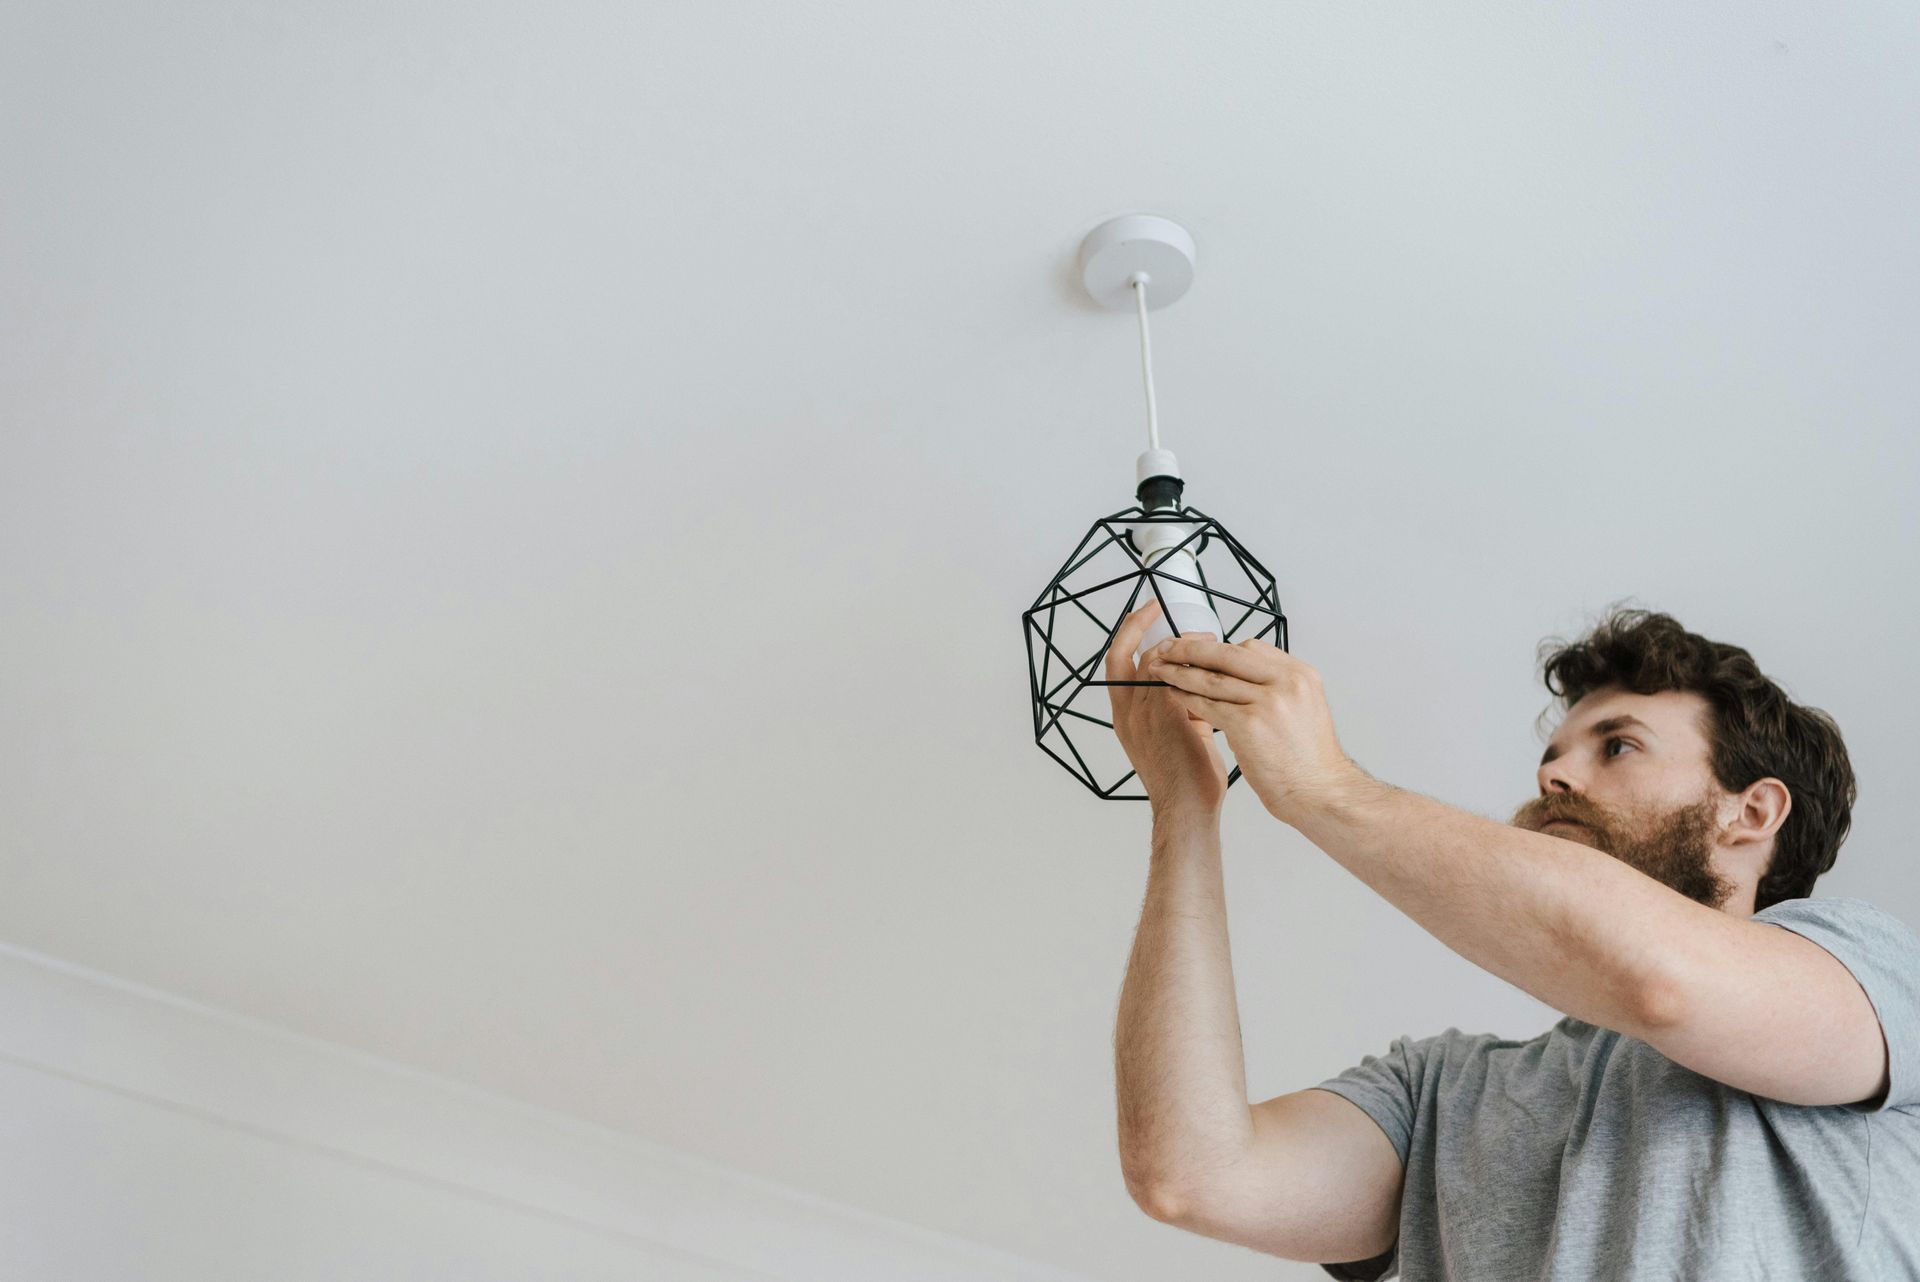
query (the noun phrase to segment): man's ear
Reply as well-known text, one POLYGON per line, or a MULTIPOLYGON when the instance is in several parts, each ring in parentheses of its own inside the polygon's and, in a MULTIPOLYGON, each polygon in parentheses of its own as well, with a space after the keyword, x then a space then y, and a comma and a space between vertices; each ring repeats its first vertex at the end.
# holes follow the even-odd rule
POLYGON ((1765 841, 1773 837, 1790 813, 1792 804, 1791 793, 1784 783, 1776 778, 1768 777, 1755 781, 1738 795, 1739 808, 1722 839, 1724 844, 1735 845, 1765 841))

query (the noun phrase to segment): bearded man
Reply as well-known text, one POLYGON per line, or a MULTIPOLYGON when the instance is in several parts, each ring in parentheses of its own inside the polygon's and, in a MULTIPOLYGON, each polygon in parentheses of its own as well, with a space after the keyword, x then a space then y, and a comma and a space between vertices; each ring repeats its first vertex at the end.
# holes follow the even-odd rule
POLYGON ((1285 1258, 1317 1262, 1337 1280, 1548 1278, 1568 1282, 1920 1279, 1920 980, 1920 935, 1863 899, 1811 897, 1815 880, 1834 865, 1857 794, 1846 748, 1831 716, 1791 701, 1742 648, 1694 635, 1665 613, 1616 609, 1587 636, 1543 655, 1545 684, 1567 709, 1538 766, 1537 793, 1504 824, 1377 781, 1341 750, 1317 670, 1269 643, 1185 635, 1131 660, 1157 603, 1124 618, 1107 652, 1107 679, 1166 684, 1111 687, 1115 729, 1153 804, 1153 864, 1115 1032, 1120 1154, 1129 1193, 1156 1220, 1285 1258), (1263 805, 1460 955, 1566 1015, 1528 1041, 1458 1030, 1405 1038, 1314 1087, 1248 1102, 1226 932, 1218 821, 1227 783, 1216 727, 1263 805))

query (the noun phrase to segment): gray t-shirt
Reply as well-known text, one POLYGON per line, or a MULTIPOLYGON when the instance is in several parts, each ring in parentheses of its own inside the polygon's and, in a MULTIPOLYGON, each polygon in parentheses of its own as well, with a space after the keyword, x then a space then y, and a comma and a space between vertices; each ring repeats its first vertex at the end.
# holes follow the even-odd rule
POLYGON ((1742 1092, 1680 1066, 1644 1042, 1569 1017, 1524 1043, 1452 1028, 1425 1040, 1394 1039, 1389 1050, 1318 1084, 1358 1105, 1382 1128, 1402 1159, 1405 1179, 1398 1241, 1376 1260, 1322 1266, 1333 1278, 1553 1282, 1854 1282, 1920 1279, 1920 938, 1899 919, 1858 898, 1800 898, 1776 903, 1752 917, 1810 938, 1840 960, 1860 983, 1878 1015, 1888 1045, 1890 1085, 1886 1097, 1859 1104, 1802 1107, 1742 1092))

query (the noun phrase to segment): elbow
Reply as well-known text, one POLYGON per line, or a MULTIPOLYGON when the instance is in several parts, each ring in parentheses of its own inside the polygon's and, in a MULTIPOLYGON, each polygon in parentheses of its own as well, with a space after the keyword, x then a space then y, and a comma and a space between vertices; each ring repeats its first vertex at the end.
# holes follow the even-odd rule
POLYGON ((1186 1211, 1187 1199, 1172 1183, 1163 1179, 1136 1176, 1128 1172, 1125 1177, 1127 1190, 1135 1204, 1152 1219, 1165 1223, 1177 1223, 1186 1211))
POLYGON ((1631 1017, 1637 1022, 1629 1034, 1644 1040, 1673 1027, 1682 1020, 1682 993, 1679 985, 1666 975, 1659 975, 1642 982, 1637 989, 1637 1000, 1631 1017))
POLYGON ((1156 1221, 1172 1225, 1179 1225, 1187 1213, 1187 1204, 1185 1198, 1170 1188, 1163 1186, 1157 1186, 1135 1197, 1136 1204, 1149 1216, 1156 1221))

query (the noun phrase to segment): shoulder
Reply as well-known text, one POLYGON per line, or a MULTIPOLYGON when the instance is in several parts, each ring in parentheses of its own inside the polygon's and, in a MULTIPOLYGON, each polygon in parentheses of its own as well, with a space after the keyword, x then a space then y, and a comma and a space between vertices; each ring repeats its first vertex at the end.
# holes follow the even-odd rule
POLYGON ((1810 896, 1779 901, 1753 914, 1751 920, 1783 923, 1809 921, 1844 923, 1855 922, 1885 929, 1912 930, 1905 921, 1868 900, 1850 896, 1810 896))
POLYGON ((1781 901, 1753 914, 1749 921, 1783 928, 1802 934, 1848 961, 1850 954, 1864 952, 1896 957, 1904 964, 1920 964, 1920 935, 1901 918, 1862 898, 1843 896, 1798 898, 1781 901))

